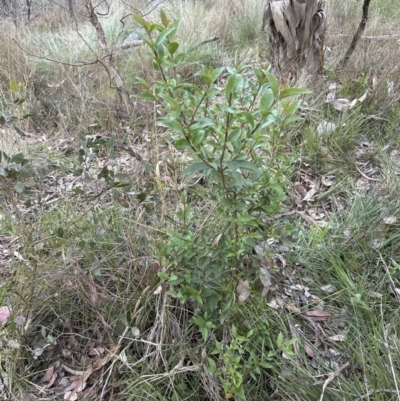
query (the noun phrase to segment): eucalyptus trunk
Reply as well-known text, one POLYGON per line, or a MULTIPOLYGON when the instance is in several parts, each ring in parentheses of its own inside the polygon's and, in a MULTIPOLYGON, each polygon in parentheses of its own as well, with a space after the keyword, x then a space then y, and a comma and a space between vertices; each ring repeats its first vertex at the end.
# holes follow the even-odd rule
POLYGON ((322 73, 324 61, 324 38, 326 30, 326 17, 323 9, 325 0, 283 0, 279 1, 267 0, 263 18, 263 29, 269 26, 270 38, 270 59, 274 73, 280 76, 285 80, 296 79, 301 71, 305 70, 310 75, 315 76, 322 73))

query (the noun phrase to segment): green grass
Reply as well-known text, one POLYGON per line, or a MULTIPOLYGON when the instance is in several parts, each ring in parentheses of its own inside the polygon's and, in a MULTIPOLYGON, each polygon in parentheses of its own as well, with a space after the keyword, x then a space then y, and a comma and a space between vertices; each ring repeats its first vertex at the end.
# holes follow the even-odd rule
MULTIPOLYGON (((26 182, 26 193, 14 192, 16 182, 0 176, 0 249, 11 250, 5 272, 0 261, 0 304, 12 307, 11 323, 0 327, 1 376, 6 385, 7 398, 21 399, 32 391, 44 400, 56 399, 50 390, 38 395, 37 389, 46 369, 58 359, 78 370, 94 361, 88 350, 120 344, 116 356, 88 382, 96 386, 91 400, 103 399, 138 400, 225 400, 222 381, 230 378, 206 372, 216 339, 225 346, 233 345, 233 324, 242 337, 254 329, 254 336, 237 355, 240 369, 246 366, 252 354, 265 357, 272 350, 271 369, 263 368, 255 378, 245 373, 244 386, 247 401, 267 400, 274 392, 280 400, 396 400, 399 377, 399 309, 400 267, 399 228, 399 108, 387 94, 386 86, 372 99, 340 115, 324 104, 324 95, 317 93, 306 118, 286 132, 285 152, 292 158, 291 184, 298 182, 309 192, 311 183, 318 185, 313 199, 295 204, 290 186, 283 210, 289 213, 268 222, 273 289, 267 300, 259 296, 261 285, 256 279, 251 282, 251 296, 243 303, 237 302, 236 281, 226 290, 232 302, 226 321, 215 320, 206 343, 193 319, 200 307, 190 300, 183 304, 166 292, 174 287, 157 273, 170 273, 171 266, 162 264, 156 253, 168 241, 167 230, 177 229, 176 212, 182 209, 182 192, 185 188, 193 212, 189 224, 195 232, 206 223, 204 247, 216 240, 226 224, 208 196, 211 189, 208 182, 179 178, 179 172, 188 161, 186 156, 174 150, 167 132, 159 132, 154 123, 158 110, 137 98, 134 116, 124 116, 108 77, 100 64, 75 68, 66 64, 95 59, 97 52, 96 37, 88 22, 79 23, 86 45, 68 21, 48 31, 38 20, 35 26, 15 32, 16 38, 33 53, 63 62, 59 63, 29 56, 10 40, 11 25, 0 33, 5 49, 0 56, 2 68, 0 94, 10 104, 19 95, 26 97, 25 110, 14 106, 13 112, 21 116, 32 109, 37 115, 22 127, 34 137, 14 139, 12 132, 1 133, 0 150, 28 155, 31 176, 26 182), (117 146, 114 160, 107 147, 95 151, 87 171, 96 178, 102 162, 129 176, 131 187, 128 191, 113 188, 96 197, 106 187, 102 178, 91 181, 73 175, 73 166, 78 164, 79 134, 116 134, 117 141, 129 144, 146 160, 142 163, 117 146), (292 354, 283 354, 277 343, 280 332, 285 342, 297 337, 292 354), (330 134, 319 136, 316 129, 322 120, 334 122, 338 128, 330 134), (323 310, 330 313, 330 319, 321 322, 304 316, 309 310, 323 310), (25 81, 20 94, 10 94, 9 80, 25 81), (76 138, 68 154, 59 149, 61 139, 76 138), (323 385, 330 373, 349 364, 327 384, 322 398, 323 385), (87 194, 73 195, 69 189, 80 182, 87 194), (23 327, 13 322, 16 315, 29 319, 23 327), (29 208, 22 204, 29 196, 37 202, 29 208), (19 342, 20 349, 12 349, 6 345, 11 340, 19 342), (47 345, 42 355, 34 357, 34 350, 47 345), (327 177, 333 182, 329 188, 322 183, 327 177)), ((187 51, 187 63, 176 72, 187 82, 196 81, 198 67, 255 63, 265 51, 265 36, 259 32, 261 24, 259 3, 225 2, 168 3, 167 12, 183 19, 179 40, 187 51), (217 34, 221 39, 196 48, 199 43, 217 34)), ((391 58, 390 47, 368 62, 369 51, 360 46, 350 71, 331 73, 342 85, 339 95, 353 100, 372 88, 373 73, 391 58)), ((146 49, 141 48, 114 56, 129 92, 139 93, 136 76, 152 81, 154 75, 146 49)), ((328 27, 332 33, 339 27, 351 35, 361 15, 361 2, 333 2, 330 6, 335 26, 328 27)), ((395 1, 371 3, 371 21, 366 34, 388 34, 396 19, 395 1)), ((114 45, 135 28, 132 20, 120 25, 121 8, 101 20, 109 43, 114 45)), ((250 262, 240 273, 243 279, 257 276, 250 262)), ((377 77, 394 81, 394 92, 399 85, 398 74, 377 77)), ((223 361, 214 356, 220 370, 223 361)), ((341 49, 332 49, 339 58, 341 49)))

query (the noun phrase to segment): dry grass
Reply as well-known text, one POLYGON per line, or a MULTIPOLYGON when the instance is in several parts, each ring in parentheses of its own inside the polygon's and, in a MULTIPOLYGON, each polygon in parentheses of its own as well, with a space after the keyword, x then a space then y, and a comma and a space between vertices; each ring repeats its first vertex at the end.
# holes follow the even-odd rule
MULTIPOLYGON (((94 60, 98 54, 95 32, 85 18, 81 1, 77 23, 56 8, 35 18, 31 26, 18 26, 6 21, 0 28, 0 95, 9 102, 18 95, 27 98, 25 109, 38 115, 22 127, 34 135, 23 139, 1 134, 0 150, 29 153, 49 166, 44 174, 34 165, 35 178, 28 189, 46 200, 38 203, 17 217, 11 197, 0 199, 0 210, 10 212, 1 222, 0 245, 4 236, 19 237, 7 292, 0 285, 0 300, 17 306, 15 313, 29 313, 32 320, 23 334, 17 326, 8 332, 25 342, 14 361, 12 351, 5 353, 13 393, 18 399, 18 382, 22 393, 30 383, 38 383, 49 365, 69 351, 68 362, 85 367, 90 347, 119 342, 123 345, 104 374, 93 377, 94 399, 148 400, 164 399, 223 400, 220 382, 200 366, 205 363, 201 338, 190 319, 196 312, 192 303, 182 304, 159 289, 158 271, 167 269, 153 255, 167 240, 165 230, 174 226, 173 215, 181 207, 180 192, 184 184, 193 202, 194 227, 201 227, 206 215, 214 226, 209 230, 217 235, 221 218, 207 213, 215 209, 208 203, 194 204, 206 188, 176 179, 183 159, 155 127, 156 109, 150 104, 137 99, 134 116, 124 116, 108 75, 100 64, 73 65, 94 60), (130 157, 118 148, 116 159, 108 159, 110 149, 95 150, 90 172, 97 175, 103 163, 109 163, 117 171, 129 174, 133 192, 119 197, 112 191, 94 200, 72 195, 66 188, 77 178, 72 175, 79 135, 93 134, 116 133, 118 140, 131 144, 144 160, 130 157), (33 359, 32 350, 50 335, 58 340, 40 359, 33 359), (68 157, 58 144, 66 138, 76 139, 68 157), (10 94, 8 86, 12 77, 23 84, 19 93, 10 94), (59 227, 75 223, 62 238, 56 234, 59 227), (140 328, 141 336, 136 338, 134 328, 140 328), (43 134, 48 140, 38 141, 43 134)), ((391 294, 386 274, 397 278, 399 258, 397 230, 382 223, 384 216, 397 216, 399 191, 397 158, 399 110, 392 106, 398 101, 400 82, 398 42, 361 41, 346 70, 335 72, 336 62, 342 57, 361 17, 361 2, 354 0, 329 2, 328 46, 333 50, 325 72, 342 84, 341 94, 350 98, 371 91, 369 107, 340 116, 324 109, 325 94, 318 92, 306 121, 295 127, 286 149, 297 158, 295 176, 304 186, 334 174, 334 185, 322 194, 312 216, 328 213, 330 226, 325 230, 308 226, 294 215, 277 221, 276 230, 296 232, 294 250, 283 255, 296 280, 314 296, 311 301, 316 308, 323 304, 336 316, 347 313, 348 342, 330 342, 325 355, 316 343, 324 335, 284 308, 278 313, 267 307, 260 312, 257 302, 245 304, 239 315, 245 329, 250 322, 269 340, 281 330, 289 339, 297 329, 301 352, 292 359, 281 359, 277 374, 265 372, 248 388, 255 401, 268 398, 277 388, 284 400, 316 400, 321 395, 321 386, 311 385, 317 376, 331 371, 348 360, 355 361, 352 369, 329 385, 325 399, 352 400, 373 388, 390 389, 393 384, 388 368, 393 366, 390 349, 380 350, 387 333, 381 333, 380 319, 384 320, 371 293, 384 293, 387 327, 396 327, 398 312, 396 293, 391 294), (331 136, 320 138, 315 131, 321 119, 335 120, 340 126, 331 136), (368 181, 359 188, 360 175, 355 166, 372 171, 385 182, 368 181), (385 274, 373 241, 386 241, 380 251, 390 267, 385 274), (320 289, 327 284, 334 284, 338 291, 329 296, 320 289), (384 115, 385 120, 367 120, 364 114, 384 115), (302 352, 305 346, 314 347, 315 359, 302 352), (361 296, 367 299, 371 309, 360 303, 361 296), (336 33, 351 35, 339 40, 336 33)), ((261 33, 262 0, 177 1, 173 0, 161 3, 171 18, 183 18, 178 39, 188 55, 188 64, 178 72, 190 81, 201 63, 216 65, 265 62, 266 33, 261 33), (200 42, 217 35, 220 40, 195 48, 200 42)), ((109 15, 101 19, 111 49, 121 42, 135 27, 131 17, 122 18, 132 11, 142 11, 155 21, 159 14, 147 0, 113 2, 109 15)), ((155 76, 144 46, 113 55, 128 90, 133 94, 140 90, 134 79, 137 75, 151 82, 155 76)), ((398 14, 394 1, 380 4, 373 2, 366 35, 395 33, 398 14)), ((229 327, 222 324, 216 328, 224 341, 230 341, 229 327)), ((398 346, 395 333, 390 333, 394 348, 398 346)), ((82 177, 82 188, 93 189, 82 177)), ((339 328, 329 327, 335 335, 339 328)))

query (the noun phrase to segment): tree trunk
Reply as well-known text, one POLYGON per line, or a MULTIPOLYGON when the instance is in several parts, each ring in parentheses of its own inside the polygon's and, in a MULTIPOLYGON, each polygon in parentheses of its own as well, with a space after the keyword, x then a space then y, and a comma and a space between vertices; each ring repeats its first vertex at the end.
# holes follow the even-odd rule
POLYGON ((346 53, 343 59, 340 64, 341 67, 345 67, 356 47, 358 42, 362 35, 365 29, 368 18, 368 14, 370 2, 372 0, 364 0, 362 12, 362 18, 358 28, 346 53))
POLYGON ((88 10, 89 14, 89 19, 92 25, 95 29, 97 34, 97 41, 102 54, 102 61, 99 61, 105 69, 109 75, 110 79, 115 85, 118 94, 120 98, 124 104, 128 115, 131 115, 133 111, 133 105, 131 101, 129 92, 125 86, 122 78, 112 57, 112 53, 109 49, 107 45, 106 40, 105 33, 100 23, 93 4, 91 0, 86 0, 86 6, 88 10))
POLYGON ((323 8, 324 4, 324 0, 283 0, 279 1, 267 0, 263 20, 263 29, 268 26, 270 30, 271 62, 272 70, 285 81, 298 78, 300 70, 304 70, 309 74, 315 76, 322 73, 324 60, 324 39, 326 28, 326 17, 323 8))

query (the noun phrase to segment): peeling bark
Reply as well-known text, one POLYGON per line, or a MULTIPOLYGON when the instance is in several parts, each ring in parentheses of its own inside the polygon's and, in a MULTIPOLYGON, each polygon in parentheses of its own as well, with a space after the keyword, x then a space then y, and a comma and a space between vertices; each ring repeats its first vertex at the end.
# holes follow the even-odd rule
POLYGON ((284 80, 297 79, 299 70, 305 69, 309 74, 314 75, 321 74, 323 69, 324 57, 324 39, 326 28, 326 17, 323 8, 324 4, 324 0, 283 0, 279 1, 267 0, 263 18, 263 29, 268 26, 270 30, 271 62, 274 72, 284 80))

